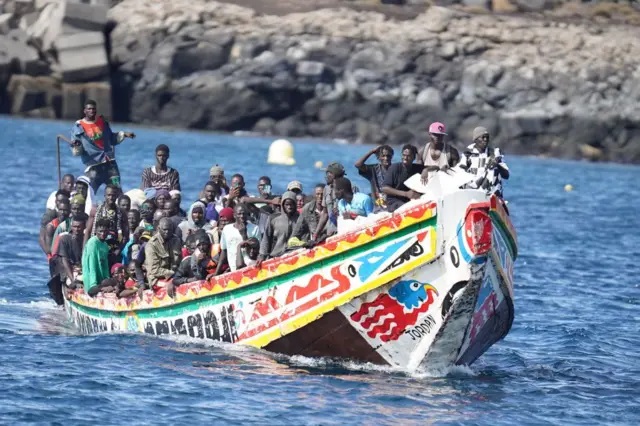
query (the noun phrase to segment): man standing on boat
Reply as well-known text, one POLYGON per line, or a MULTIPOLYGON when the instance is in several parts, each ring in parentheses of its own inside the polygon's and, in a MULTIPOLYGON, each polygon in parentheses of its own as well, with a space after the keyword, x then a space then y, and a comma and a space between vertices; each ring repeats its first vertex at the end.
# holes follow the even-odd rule
POLYGON ((84 106, 84 118, 75 122, 72 132, 72 149, 75 155, 80 155, 83 163, 86 167, 85 174, 90 178, 91 186, 95 192, 102 184, 111 184, 120 187, 120 173, 115 158, 114 146, 119 144, 126 138, 136 138, 134 133, 121 131, 116 134, 112 132, 108 122, 102 115, 97 116, 97 105, 95 101, 89 99, 84 106))
POLYGON ((478 179, 471 185, 477 188, 482 188, 494 191, 498 196, 502 197, 502 179, 508 179, 510 175, 508 165, 503 161, 503 156, 498 148, 492 149, 489 145, 490 139, 490 135, 488 131, 485 127, 476 127, 473 132, 473 143, 467 147, 462 160, 458 166, 469 173, 475 175, 478 179))
POLYGON ((145 168, 142 173, 142 180, 140 189, 145 190, 149 188, 155 188, 156 190, 165 189, 168 191, 176 190, 180 190, 180 177, 178 171, 168 166, 167 164, 170 154, 170 150, 168 146, 164 144, 159 144, 155 150, 156 162, 155 166, 145 168))
POLYGON ((439 171, 443 171, 458 164, 460 157, 459 153, 456 148, 451 146, 445 142, 446 131, 444 123, 434 122, 429 127, 429 141, 418 153, 417 159, 416 163, 424 166, 421 174, 422 182, 425 186, 429 178, 439 171))

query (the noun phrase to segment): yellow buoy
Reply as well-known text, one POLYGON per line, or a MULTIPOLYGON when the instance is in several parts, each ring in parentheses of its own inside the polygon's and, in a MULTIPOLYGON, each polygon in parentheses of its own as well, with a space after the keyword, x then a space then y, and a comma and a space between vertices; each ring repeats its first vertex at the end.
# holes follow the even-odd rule
POLYGON ((564 186, 564 190, 567 192, 571 192, 573 189, 573 185, 569 184, 567 184, 564 186))
POLYGON ((273 141, 269 148, 267 162, 271 164, 290 165, 295 165, 294 150, 293 145, 287 140, 283 139, 280 139, 273 141))
POLYGON ((315 168, 320 169, 322 169, 324 166, 322 161, 319 160, 315 162, 315 168))

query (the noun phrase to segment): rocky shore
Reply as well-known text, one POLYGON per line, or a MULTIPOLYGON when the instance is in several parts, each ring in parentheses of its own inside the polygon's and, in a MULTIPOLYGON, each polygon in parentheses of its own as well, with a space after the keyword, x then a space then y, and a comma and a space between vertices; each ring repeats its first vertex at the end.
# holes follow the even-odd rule
POLYGON ((397 144, 424 141, 427 123, 436 120, 446 122, 453 140, 461 146, 468 144, 472 128, 481 124, 489 128, 504 152, 640 164, 640 43, 640 26, 574 19, 555 19, 538 15, 500 15, 495 7, 518 6, 507 1, 462 2, 464 7, 426 6, 396 20, 385 13, 364 9, 330 7, 287 14, 207 0, 125 0, 121 2, 94 0, 91 5, 59 0, 7 0, 0 18, 0 112, 39 117, 73 119, 79 115, 85 98, 96 98, 104 113, 120 121, 228 131, 244 130, 276 135, 344 138, 356 142, 397 144), (478 7, 493 9, 495 13, 478 13, 478 7))

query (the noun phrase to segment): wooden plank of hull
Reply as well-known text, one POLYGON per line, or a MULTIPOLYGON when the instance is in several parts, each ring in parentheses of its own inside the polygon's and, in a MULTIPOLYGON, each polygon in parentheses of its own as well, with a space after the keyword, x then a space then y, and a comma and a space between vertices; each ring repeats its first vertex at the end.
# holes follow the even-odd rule
POLYGON ((349 322, 337 309, 326 314, 319 319, 269 344, 265 349, 275 352, 290 355, 300 355, 308 357, 334 357, 347 358, 364 362, 370 362, 376 364, 388 364, 352 326, 349 322))

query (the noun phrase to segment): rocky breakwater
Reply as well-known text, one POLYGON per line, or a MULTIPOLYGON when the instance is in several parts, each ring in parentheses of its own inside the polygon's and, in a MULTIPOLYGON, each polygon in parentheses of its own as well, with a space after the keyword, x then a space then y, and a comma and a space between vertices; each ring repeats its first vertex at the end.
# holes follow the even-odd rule
POLYGON ((0 112, 23 115, 32 117, 77 119, 81 115, 84 101, 88 98, 93 98, 100 102, 102 112, 111 116, 111 95, 110 70, 106 45, 108 25, 107 15, 111 0, 94 0, 85 3, 63 0, 7 0, 0 3, 0 82, 0 112))
MULTIPOLYGON (((380 13, 333 7, 283 16, 261 15, 251 8, 205 0, 125 0, 110 9, 107 18, 117 23, 108 40, 114 118, 123 121, 228 131, 244 130, 277 135, 331 137, 370 143, 419 143, 425 140, 427 124, 435 120, 446 122, 453 140, 460 146, 468 144, 472 128, 481 124, 489 128, 506 152, 622 162, 640 162, 640 119, 637 114, 640 97, 639 27, 535 19, 525 16, 478 14, 434 6, 411 20, 396 21, 380 13)), ((67 105, 64 88, 80 83, 82 98, 93 83, 65 81, 60 58, 49 60, 44 46, 35 49, 61 83, 63 105, 67 105)), ((79 107, 63 107, 58 118, 79 107)))

